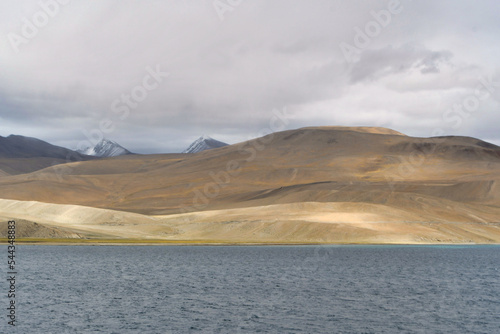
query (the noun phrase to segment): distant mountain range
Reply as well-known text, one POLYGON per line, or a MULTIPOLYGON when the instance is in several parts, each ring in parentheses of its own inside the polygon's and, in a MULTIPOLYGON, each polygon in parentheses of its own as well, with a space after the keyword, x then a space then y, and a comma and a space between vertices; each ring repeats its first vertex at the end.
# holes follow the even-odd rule
MULTIPOLYGON (((500 243, 500 147, 475 138, 454 136, 426 138, 411 137, 389 129, 364 127, 311 127, 279 132, 237 144, 196 154, 172 154, 126 155, 114 160, 83 156, 93 160, 50 167, 55 158, 0 158, 0 220, 25 220, 26 228, 18 230, 18 237, 63 238, 86 238, 102 242, 109 240, 149 240, 186 243, 285 243, 348 243, 429 244, 500 243), (36 167, 48 163, 49 167, 42 170, 26 172, 26 166, 36 167)), ((14 137, 1 139, 3 156, 36 155, 28 147, 20 147, 27 142, 57 156, 67 151, 37 140, 14 137)), ((206 135, 190 151, 205 147, 206 135)), ((0 237, 5 238, 7 229, 0 230, 0 237)))
POLYGON ((186 150, 185 150, 181 153, 196 153, 211 149, 227 146, 229 144, 214 139, 208 136, 204 135, 195 140, 186 150))
MULTIPOLYGON (((92 159, 92 157, 112 157, 131 154, 135 154, 130 151, 116 142, 105 138, 100 141, 96 145, 75 151, 48 143, 39 139, 17 135, 11 135, 7 137, 0 136, 0 158, 41 158, 56 159, 51 162, 52 164, 75 161, 82 161, 92 159)), ((196 140, 185 150, 181 153, 196 153, 229 145, 205 135, 200 137, 196 140)), ((45 164, 38 164, 38 167, 44 168, 45 164)))
POLYGON ((81 150, 77 150, 77 152, 91 156, 102 157, 111 157, 130 154, 134 154, 117 143, 111 140, 104 138, 94 146, 81 150))

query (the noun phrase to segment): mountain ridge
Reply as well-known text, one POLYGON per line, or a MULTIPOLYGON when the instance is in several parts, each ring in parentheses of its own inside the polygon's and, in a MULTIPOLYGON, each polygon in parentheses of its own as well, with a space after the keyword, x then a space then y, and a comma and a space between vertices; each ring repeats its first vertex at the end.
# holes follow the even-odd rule
POLYGON ((124 155, 134 154, 116 142, 108 139, 104 138, 93 146, 91 146, 81 150, 77 150, 79 153, 91 156, 102 157, 112 157, 124 155))
POLYGON ((67 159, 68 161, 85 160, 88 158, 77 152, 63 147, 57 146, 36 138, 17 135, 10 135, 7 137, 0 136, 0 158, 33 158, 40 157, 62 159, 67 159))
POLYGON ((229 144, 214 139, 209 136, 205 135, 203 135, 197 139, 186 149, 181 153, 198 153, 207 150, 223 147, 228 145, 229 144))

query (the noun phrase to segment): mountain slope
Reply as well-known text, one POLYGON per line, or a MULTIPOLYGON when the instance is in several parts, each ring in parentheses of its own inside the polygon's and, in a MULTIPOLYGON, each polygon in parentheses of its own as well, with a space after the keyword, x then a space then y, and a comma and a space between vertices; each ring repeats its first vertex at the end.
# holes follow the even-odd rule
POLYGON ((41 157, 59 159, 65 159, 69 161, 77 161, 86 160, 89 158, 77 152, 61 147, 53 145, 41 140, 34 138, 15 135, 11 135, 7 137, 0 137, 0 158, 32 158, 41 157))
POLYGON ((488 233, 498 236, 500 217, 500 147, 468 137, 413 138, 386 129, 374 128, 315 127, 284 131, 249 141, 191 155, 177 154, 136 156, 130 155, 109 159, 74 163, 42 170, 28 175, 0 177, 1 197, 16 200, 78 205, 132 212, 144 215, 162 216, 162 224, 177 230, 176 238, 212 238, 221 237, 258 240, 286 240, 280 234, 289 235, 293 242, 331 240, 370 242, 386 237, 403 242, 438 242, 443 239, 452 242, 500 242, 498 237, 487 238, 488 233))
POLYGON ((90 156, 103 157, 113 157, 123 155, 132 154, 132 153, 117 143, 111 140, 104 138, 93 147, 89 147, 83 150, 78 150, 79 153, 85 154, 90 156))
POLYGON ((497 200, 497 180, 500 176, 500 148, 487 145, 476 139, 462 137, 422 138, 361 132, 334 128, 306 128, 277 133, 239 144, 202 152, 195 155, 174 154, 170 155, 123 156, 109 161, 92 161, 49 168, 30 175, 31 194, 26 194, 23 187, 23 178, 4 178, 0 183, 7 196, 13 199, 45 201, 64 204, 76 204, 148 213, 173 213, 186 206, 206 210, 227 207, 256 206, 277 201, 284 203, 307 201, 381 201, 394 191, 422 193, 456 198, 455 190, 468 200, 497 200), (39 197, 34 189, 40 188, 41 195, 45 187, 56 189, 50 197, 39 197), (58 173, 64 175, 66 184, 46 183, 58 173), (465 191, 468 183, 471 191, 465 191))
POLYGON ((0 178, 9 175, 14 175, 28 173, 45 168, 70 162, 91 160, 93 158, 65 148, 53 145, 39 139, 15 135, 11 135, 7 137, 0 137, 0 178))
POLYGON ((223 147, 228 145, 228 144, 216 140, 208 136, 204 135, 196 140, 185 150, 181 153, 198 153, 206 150, 223 147))
MULTIPOLYGON (((96 242, 114 240, 141 240, 147 242, 152 239, 181 243, 327 243, 405 243, 409 244, 428 243, 500 243, 500 223, 421 222, 405 211, 392 211, 387 215, 388 208, 380 205, 364 205, 362 213, 356 206, 345 203, 303 203, 272 205, 257 207, 188 213, 180 215, 154 216, 68 205, 16 201, 0 199, 0 213, 8 212, 9 217, 17 217, 19 237, 45 239, 50 242, 52 238, 92 239, 96 242)), ((6 224, 0 227, 0 237, 7 237, 6 224)), ((3 216, 3 220, 11 219, 3 216)))

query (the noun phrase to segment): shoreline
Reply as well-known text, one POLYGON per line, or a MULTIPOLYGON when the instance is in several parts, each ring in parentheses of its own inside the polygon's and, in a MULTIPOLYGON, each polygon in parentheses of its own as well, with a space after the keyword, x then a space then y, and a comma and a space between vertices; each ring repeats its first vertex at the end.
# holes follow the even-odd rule
MULTIPOLYGON (((81 246, 85 245, 92 246, 325 246, 329 245, 336 246, 350 245, 385 246, 467 246, 493 245, 500 246, 500 243, 458 243, 436 242, 388 242, 384 243, 360 242, 296 242, 272 241, 267 242, 259 241, 239 241, 217 240, 175 240, 153 239, 149 240, 141 239, 71 239, 49 238, 45 239, 37 238, 20 238, 15 240, 16 245, 51 245, 74 246, 81 246)), ((7 238, 0 238, 0 245, 8 245, 7 238)))

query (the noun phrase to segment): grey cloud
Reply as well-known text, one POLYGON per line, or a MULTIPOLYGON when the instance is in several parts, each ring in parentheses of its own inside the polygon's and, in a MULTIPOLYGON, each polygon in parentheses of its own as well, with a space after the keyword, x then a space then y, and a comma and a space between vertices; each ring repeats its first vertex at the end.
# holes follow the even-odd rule
MULTIPOLYGON (((220 20, 211 1, 132 1, 105 0, 97 2, 71 2, 16 54, 6 38, 0 39, 2 51, 0 85, 0 135, 15 133, 47 139, 57 144, 74 147, 85 138, 84 133, 98 128, 102 119, 112 119, 115 130, 105 135, 138 153, 180 151, 193 139, 204 133, 229 142, 253 136, 268 125, 274 109, 288 108, 293 116, 288 123, 288 128, 310 125, 385 125, 414 134, 427 135, 429 124, 442 127, 442 113, 466 91, 473 89, 478 77, 491 74, 498 70, 497 56, 500 52, 500 29, 497 24, 500 8, 498 1, 483 1, 472 4, 467 1, 401 1, 404 9, 362 52, 359 61, 350 67, 339 48, 341 42, 352 42, 355 27, 362 27, 373 18, 369 12, 387 8, 387 1, 337 1, 265 0, 243 1, 220 20), (142 83, 147 67, 158 66, 171 74, 123 119, 111 109, 113 102, 142 83)), ((0 4, 0 34, 4 37, 13 32, 20 33, 23 17, 29 18, 39 9, 38 0, 0 4)), ((458 129, 464 133, 494 137, 497 116, 487 118, 477 112, 477 126, 458 129)), ((491 104, 499 102, 492 97, 491 104)))
POLYGON ((441 69, 439 69, 442 64, 450 64, 450 60, 453 56, 451 52, 447 51, 443 51, 439 52, 430 52, 419 61, 414 67, 419 68, 422 74, 431 73, 439 73, 441 69))
POLYGON ((394 47, 391 45, 378 49, 369 49, 362 52, 359 61, 353 64, 351 72, 351 82, 356 83, 361 81, 370 80, 375 81, 383 77, 394 74, 398 74, 415 69, 419 70, 422 74, 433 73, 440 73, 440 66, 446 65, 450 66, 450 60, 453 55, 450 51, 433 51, 418 45, 409 45, 407 44, 399 47, 394 47))

